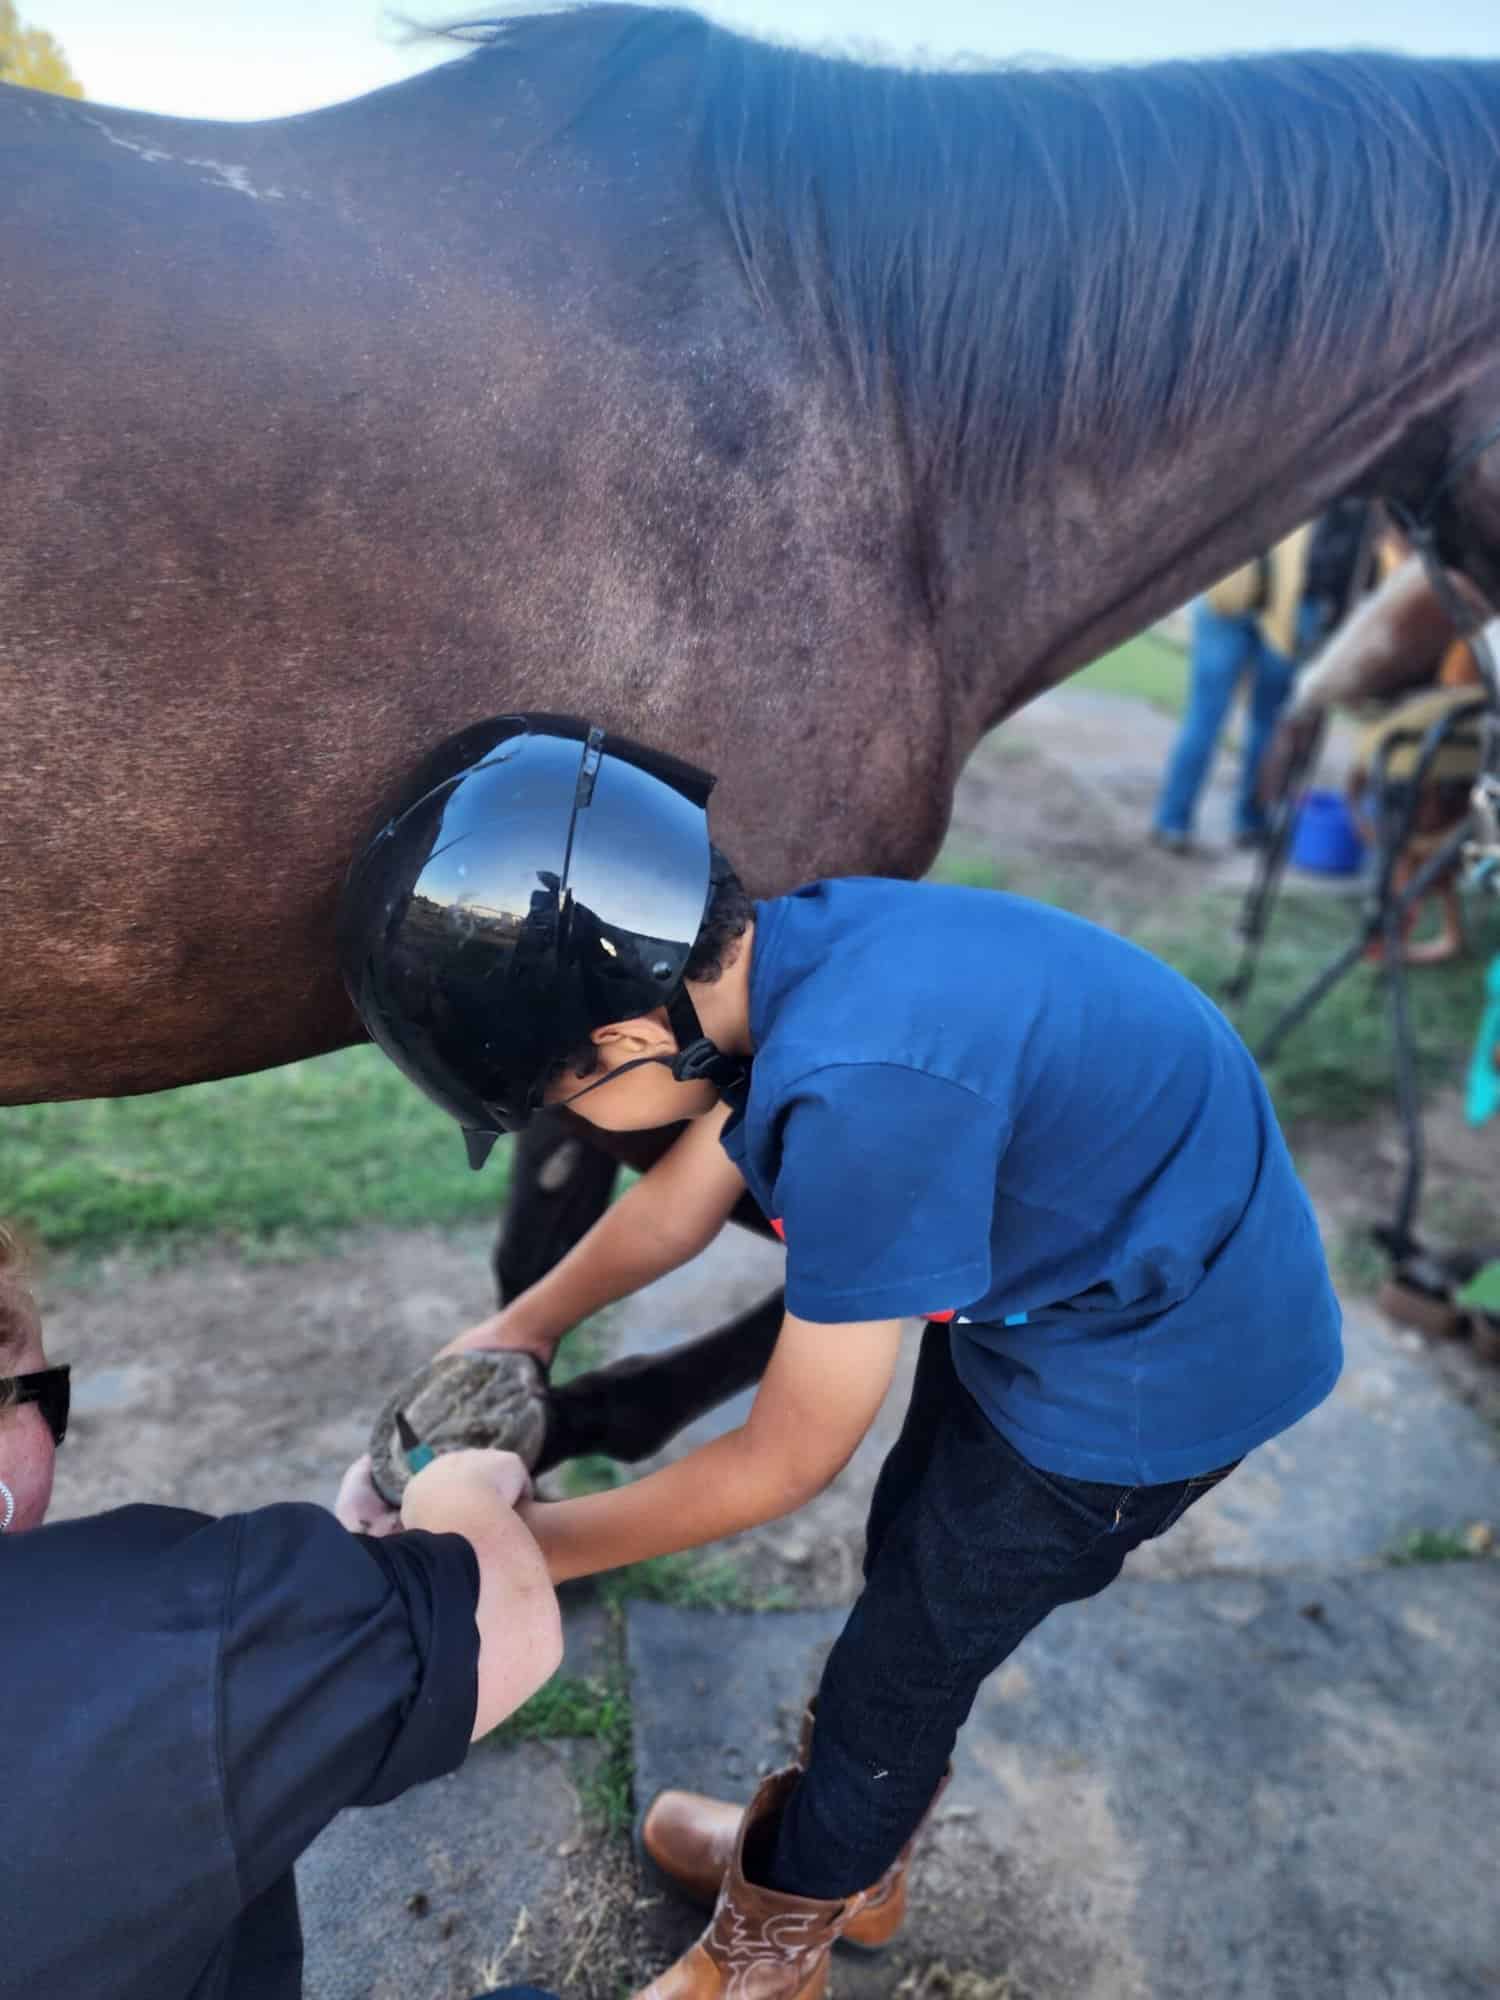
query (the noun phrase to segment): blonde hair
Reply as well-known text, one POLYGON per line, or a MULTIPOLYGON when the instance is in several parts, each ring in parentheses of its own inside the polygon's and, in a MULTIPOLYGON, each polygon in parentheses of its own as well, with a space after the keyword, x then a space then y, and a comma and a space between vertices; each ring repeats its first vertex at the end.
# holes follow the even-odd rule
MULTIPOLYGON (((8 1374, 8 1363, 21 1349, 37 1328, 38 1318, 35 1302, 24 1283, 25 1261, 20 1240, 13 1229, 0 1222, 0 1378, 8 1374)), ((11 1391, 0 1381, 0 1410, 11 1401, 11 1391)))

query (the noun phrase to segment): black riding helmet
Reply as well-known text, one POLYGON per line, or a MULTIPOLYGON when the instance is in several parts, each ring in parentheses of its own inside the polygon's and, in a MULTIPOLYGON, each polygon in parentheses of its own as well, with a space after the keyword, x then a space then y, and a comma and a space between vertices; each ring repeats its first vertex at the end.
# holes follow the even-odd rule
POLYGON ((411 1080, 464 1128, 471 1167, 481 1167, 498 1135, 526 1125, 559 1061, 586 1044, 593 1029, 665 1006, 680 1048, 673 1074, 721 1081, 738 1068, 705 1039, 682 979, 708 905, 711 860, 706 807, 715 779, 701 770, 570 716, 506 715, 472 725, 437 746, 350 867, 338 913, 338 949, 344 981, 369 1035, 411 1080))

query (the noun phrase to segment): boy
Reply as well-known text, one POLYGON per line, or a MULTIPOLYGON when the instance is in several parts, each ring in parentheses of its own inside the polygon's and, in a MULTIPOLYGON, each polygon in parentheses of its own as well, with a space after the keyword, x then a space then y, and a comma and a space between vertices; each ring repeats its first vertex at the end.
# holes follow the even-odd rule
POLYGON ((555 1581, 714 1540, 791 1511, 836 1476, 871 1423, 891 1380, 904 1317, 928 1319, 911 1407, 870 1506, 863 1592, 828 1662, 800 1766, 767 1780, 746 1813, 668 1793, 647 1814, 647 1848, 686 1889, 720 1896, 711 1930, 650 1989, 662 2000, 705 2000, 754 1968, 757 2000, 816 1994, 836 1938, 882 1943, 899 1923, 906 1863, 978 1686, 1053 1607, 1103 1590, 1134 1546, 1165 1531, 1240 1459, 1326 1397, 1340 1371, 1340 1320, 1314 1223, 1248 1051, 1207 999, 1144 951, 1063 913, 999 894, 887 882, 838 880, 753 906, 707 839, 707 776, 569 718, 509 716, 446 743, 350 872, 340 921, 344 974, 371 1035, 469 1131, 471 1159, 546 1101, 613 1131, 688 1123, 666 1155, 552 1271, 463 1343, 528 1349, 546 1363, 569 1326, 699 1252, 747 1185, 787 1241, 786 1323, 746 1424, 626 1488, 526 1511, 555 1581))

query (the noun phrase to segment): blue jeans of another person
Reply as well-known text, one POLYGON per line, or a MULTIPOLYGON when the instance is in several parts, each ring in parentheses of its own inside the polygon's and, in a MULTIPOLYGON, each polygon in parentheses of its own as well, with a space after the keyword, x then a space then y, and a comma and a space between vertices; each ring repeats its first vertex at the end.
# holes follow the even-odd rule
POLYGON ((1157 830, 1185 836, 1192 831, 1197 805, 1240 679, 1249 674, 1250 686, 1246 734, 1234 810, 1234 833, 1245 838, 1257 837, 1266 825, 1257 795, 1259 773, 1279 715, 1292 685, 1293 663, 1266 642, 1253 616, 1221 616, 1202 599, 1193 604, 1189 703, 1167 767, 1155 817, 1157 830))
POLYGON ((1232 1467, 1164 1485, 1131 1488, 1072 1479, 1032 1467, 992 1426, 955 1373, 946 1326, 930 1326, 924 1336, 908 1417, 878 1479, 868 1519, 864 1589, 829 1657, 821 1682, 809 1763, 783 1814, 766 1878, 770 1888, 831 1901, 873 1886, 915 1831, 936 1791, 980 1685, 1056 1606, 1093 1596, 1116 1578, 1130 1549, 1166 1531, 1232 1467))

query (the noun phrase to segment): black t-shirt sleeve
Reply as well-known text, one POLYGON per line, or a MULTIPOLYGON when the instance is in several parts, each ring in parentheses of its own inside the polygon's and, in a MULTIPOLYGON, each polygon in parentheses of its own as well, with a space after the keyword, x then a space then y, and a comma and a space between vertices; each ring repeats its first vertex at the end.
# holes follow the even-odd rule
POLYGON ((245 1898, 257 1895, 291 1865, 336 1813, 348 1805, 376 1805, 457 1767, 467 1752, 477 1703, 479 1569, 471 1546, 459 1536, 412 1533, 378 1541, 349 1535, 323 1508, 280 1504, 240 1517, 220 1658, 220 1755, 226 1804, 245 1898))

